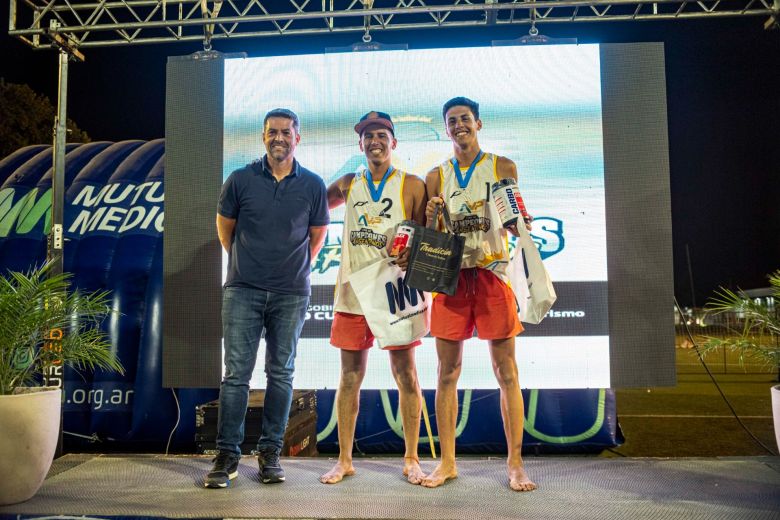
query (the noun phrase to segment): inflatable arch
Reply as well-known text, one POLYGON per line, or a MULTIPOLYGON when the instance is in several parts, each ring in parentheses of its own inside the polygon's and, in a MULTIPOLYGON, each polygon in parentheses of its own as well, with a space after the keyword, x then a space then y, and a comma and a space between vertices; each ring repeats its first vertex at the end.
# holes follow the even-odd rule
MULTIPOLYGON (((217 390, 162 389, 162 246, 164 223, 164 139, 150 141, 96 142, 66 147, 64 227, 65 231, 64 270, 73 273, 73 285, 85 291, 110 290, 113 306, 119 312, 104 324, 113 348, 127 369, 124 375, 105 372, 90 374, 66 370, 64 377, 63 429, 66 449, 161 451, 172 441, 172 449, 185 452, 194 448, 195 406, 217 398, 217 390)), ((0 269, 24 271, 45 261, 51 207, 52 147, 37 145, 22 148, 0 161, 0 269)), ((595 451, 623 442, 616 418, 614 393, 608 389, 584 390, 525 390, 526 414, 524 445, 547 451, 595 451)), ((462 409, 457 422, 459 452, 494 453, 505 449, 498 390, 461 390, 462 409)), ((402 452, 403 443, 396 391, 362 391, 355 448, 366 453, 402 452)), ((318 390, 318 447, 321 452, 338 450, 333 390, 318 390)), ((424 392, 429 411, 434 409, 434 393, 424 392)), ((422 431, 421 450, 427 449, 429 439, 422 431)))

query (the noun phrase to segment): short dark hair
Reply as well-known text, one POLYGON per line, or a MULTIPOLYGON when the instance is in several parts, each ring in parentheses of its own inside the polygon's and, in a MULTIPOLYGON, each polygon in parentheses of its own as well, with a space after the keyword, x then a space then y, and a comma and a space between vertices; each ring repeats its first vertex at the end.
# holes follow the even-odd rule
POLYGON ((446 114, 452 107, 457 106, 464 106, 470 109, 473 114, 475 119, 479 119, 479 105, 477 102, 463 96, 459 96, 451 99, 443 105, 442 115, 446 120, 446 114))
POLYGON ((300 125, 298 116, 292 111, 288 109, 284 108, 277 108, 269 111, 265 116, 263 122, 263 129, 265 129, 266 124, 269 118, 276 117, 280 117, 289 119, 293 121, 293 125, 297 133, 300 133, 300 125))

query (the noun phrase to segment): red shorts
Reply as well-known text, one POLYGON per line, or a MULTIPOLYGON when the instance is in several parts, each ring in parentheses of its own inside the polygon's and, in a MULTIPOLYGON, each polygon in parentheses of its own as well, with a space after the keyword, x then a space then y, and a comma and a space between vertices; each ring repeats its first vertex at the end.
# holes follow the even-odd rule
MULTIPOLYGON (((344 350, 349 350, 356 351, 370 349, 373 345, 374 336, 370 329, 364 316, 360 315, 340 312, 335 312, 334 318, 331 329, 330 343, 334 346, 344 350)), ((404 350, 415 347, 421 344, 420 339, 410 344, 404 345, 387 347, 383 350, 404 350)))
POLYGON ((503 339, 515 336, 524 330, 519 320, 516 302, 513 292, 506 284, 490 271, 477 268, 468 268, 460 271, 456 295, 437 294, 433 299, 431 319, 431 336, 454 341, 460 341, 473 337, 475 326, 480 339, 492 340, 503 339))

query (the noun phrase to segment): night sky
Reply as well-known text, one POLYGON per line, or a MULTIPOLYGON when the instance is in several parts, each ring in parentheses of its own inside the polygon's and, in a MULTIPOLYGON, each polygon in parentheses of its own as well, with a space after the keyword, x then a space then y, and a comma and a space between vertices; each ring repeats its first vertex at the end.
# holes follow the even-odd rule
MULTIPOLYGON (((672 206, 675 294, 682 305, 702 304, 718 285, 747 289, 769 286, 765 275, 780 268, 780 83, 780 30, 764 31, 763 16, 714 20, 580 24, 549 24, 540 26, 540 32, 552 37, 577 38, 580 43, 609 43, 639 41, 665 42, 672 206), (689 251, 694 291, 692 291, 685 248, 689 251)), ((165 65, 168 56, 188 54, 203 49, 199 43, 84 49, 86 63, 70 63, 68 116, 95 140, 153 139, 164 136, 165 65)), ((0 37, 0 77, 11 83, 24 83, 56 102, 57 80, 57 54, 52 51, 35 51, 19 41, 8 37, 4 28, 0 37)), ((410 49, 418 48, 487 45, 493 40, 511 39, 527 34, 527 26, 464 30, 449 29, 373 32, 374 42, 407 43, 410 49)), ((283 37, 216 41, 213 48, 223 52, 245 51, 249 56, 316 53, 327 47, 347 46, 360 40, 360 33, 342 35, 283 37)), ((0 22, 7 28, 8 2, 0 2, 0 22)))

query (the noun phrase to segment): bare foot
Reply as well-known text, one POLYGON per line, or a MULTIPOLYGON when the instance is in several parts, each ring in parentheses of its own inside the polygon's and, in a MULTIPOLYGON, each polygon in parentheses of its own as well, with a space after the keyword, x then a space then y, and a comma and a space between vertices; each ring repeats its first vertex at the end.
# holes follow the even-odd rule
POLYGON ((404 462, 403 475, 407 477, 407 481, 412 484, 416 485, 420 484, 425 476, 419 465, 419 460, 415 457, 404 457, 404 462))
POLYGON ((432 473, 422 479, 421 484, 424 487, 433 488, 438 487, 445 483, 448 480, 457 478, 458 474, 455 466, 449 467, 445 467, 441 464, 439 464, 432 473))
POLYGON ((320 477, 320 482, 327 484, 334 484, 342 481, 344 477, 353 475, 355 472, 354 468, 351 463, 347 463, 337 462, 331 470, 320 477))
POLYGON ((509 483, 510 488, 515 491, 532 491, 537 489, 537 485, 532 481, 530 479, 525 472, 523 466, 516 466, 518 467, 508 469, 509 483))

